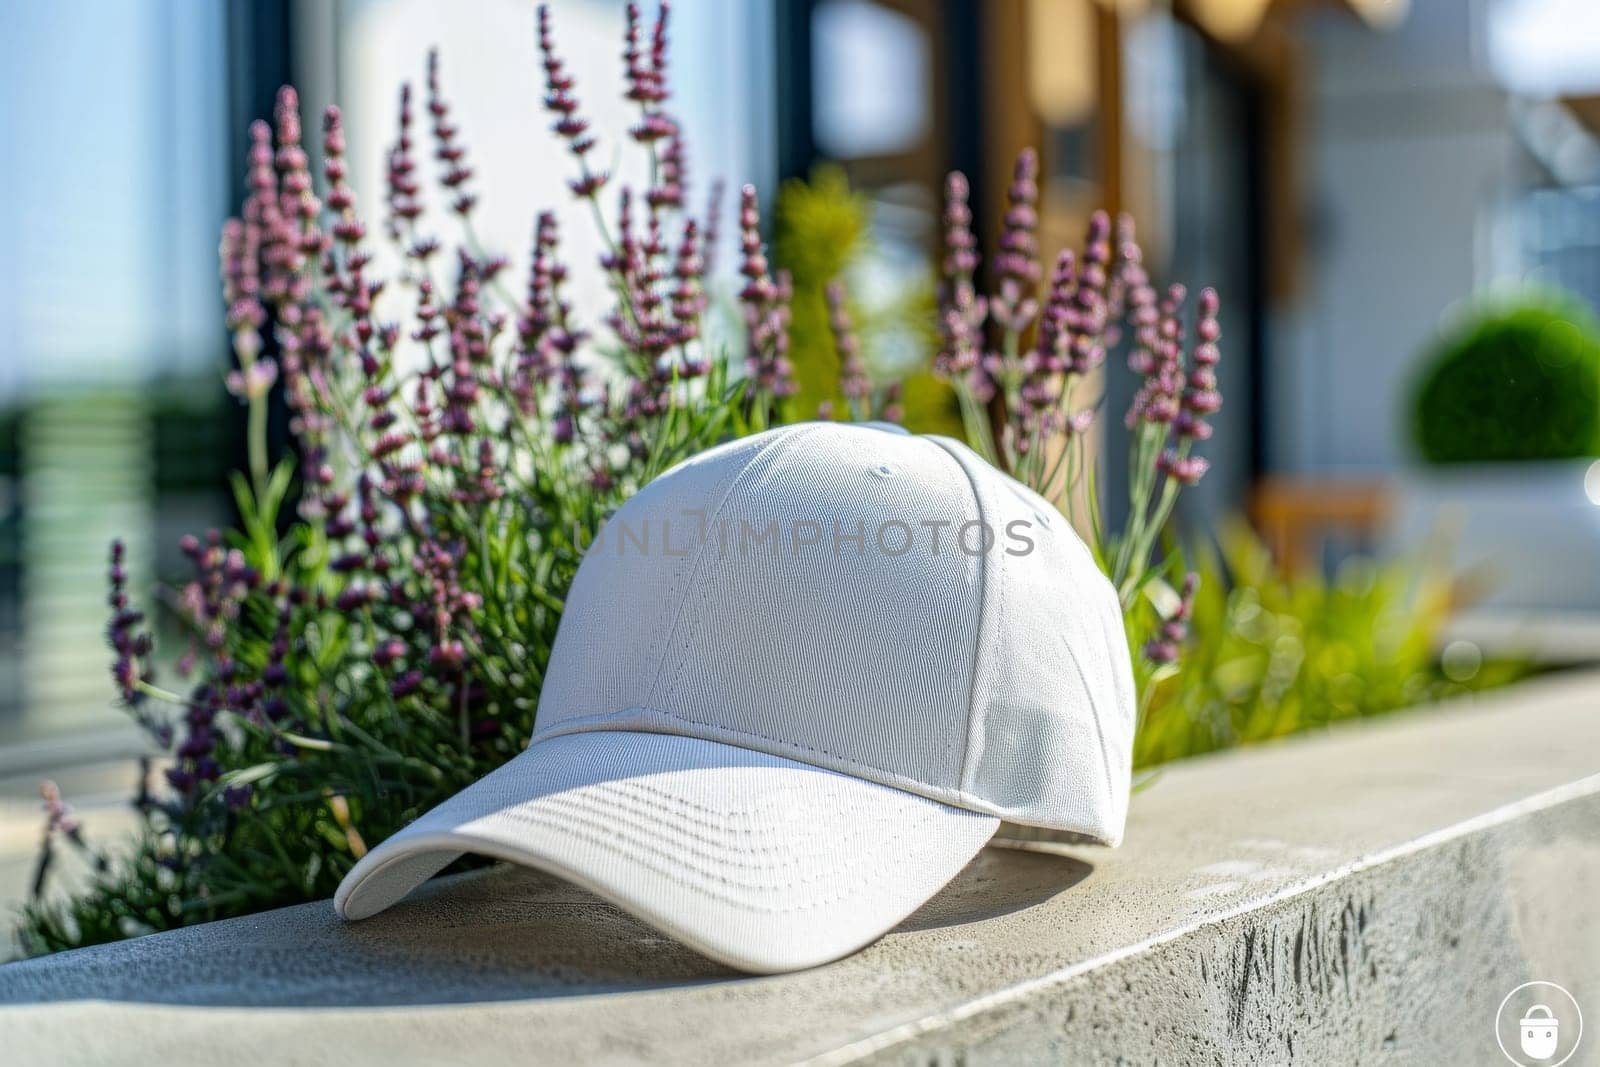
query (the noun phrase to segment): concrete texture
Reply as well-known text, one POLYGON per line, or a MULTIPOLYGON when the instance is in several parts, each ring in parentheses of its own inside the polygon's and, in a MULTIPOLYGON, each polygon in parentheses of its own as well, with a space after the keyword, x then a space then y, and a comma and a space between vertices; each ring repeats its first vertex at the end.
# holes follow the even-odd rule
MULTIPOLYGON (((801 974, 755 979, 725 971, 584 893, 537 874, 505 868, 453 878, 370 922, 344 927, 325 902, 0 968, 1 1060, 25 1064, 250 1062, 304 1064, 737 1062, 894 1063, 1139 1062, 1498 1062, 1493 1021, 1501 997, 1529 978, 1561 982, 1600 1023, 1600 673, 1579 673, 1527 684, 1495 696, 1174 766, 1136 798, 1126 843, 1119 851, 1039 843, 1036 851, 986 849, 957 882, 896 931, 855 957, 801 974)), ((1600 1032, 1592 1032, 1569 1064, 1600 1063, 1600 1032)))

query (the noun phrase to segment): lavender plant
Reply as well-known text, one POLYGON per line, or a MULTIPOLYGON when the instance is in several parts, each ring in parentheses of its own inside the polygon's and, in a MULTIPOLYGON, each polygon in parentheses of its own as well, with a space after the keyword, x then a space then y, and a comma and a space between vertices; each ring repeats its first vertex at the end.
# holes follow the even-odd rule
MULTIPOLYGON (((570 189, 601 236, 612 306, 595 321, 582 321, 572 305, 557 215, 546 211, 535 222, 525 291, 511 295, 507 260, 484 249, 473 226, 479 186, 437 54, 429 54, 421 93, 401 87, 396 136, 388 153, 381 233, 400 253, 397 272, 378 277, 368 224, 349 181, 342 116, 331 107, 322 119, 320 183, 313 174, 295 91, 280 92, 273 121, 251 127, 248 199, 222 231, 220 275, 237 364, 226 384, 247 410, 248 470, 234 480, 241 527, 183 541, 194 574, 170 599, 191 638, 171 680, 157 678, 148 620, 130 604, 120 545, 112 546, 112 673, 124 705, 167 755, 159 780, 139 782, 140 836, 131 859, 106 871, 64 909, 37 902, 23 916, 25 946, 39 952, 327 895, 366 847, 520 750, 531 731, 541 676, 583 541, 633 490, 685 455, 770 424, 790 387, 785 330, 788 283, 767 267, 754 188, 744 188, 739 207, 742 332, 716 337, 707 311, 708 259, 718 220, 689 209, 683 130, 668 108, 668 4, 648 23, 636 5, 627 7, 623 79, 638 117, 627 138, 646 159, 649 183, 634 189, 591 165, 598 148, 543 7, 537 25, 547 112, 573 166, 570 189), (277 386, 288 406, 298 463, 270 465, 266 434, 269 397, 277 386), (431 154, 437 196, 425 189, 423 156, 431 154)), ((78 840, 75 821, 53 815, 45 863, 57 840, 78 840)))
MULTIPOLYGON (((703 215, 690 208, 683 129, 670 110, 667 3, 649 20, 629 4, 623 53, 624 92, 638 116, 626 135, 647 166, 648 182, 634 188, 593 164, 600 151, 544 6, 536 30, 551 128, 569 160, 571 194, 599 235, 610 307, 587 319, 573 305, 557 214, 535 219, 525 287, 513 296, 508 259, 486 249, 473 225, 480 187, 437 53, 429 55, 420 94, 401 86, 395 139, 388 151, 380 236, 398 251, 398 269, 380 277, 370 228, 349 180, 342 116, 331 107, 322 118, 320 181, 313 171, 294 90, 281 91, 272 122, 251 127, 248 198, 221 234, 221 280, 236 362, 226 384, 247 411, 248 470, 234 477, 240 527, 183 540, 193 573, 169 601, 191 638, 170 680, 157 676, 149 622, 131 603, 120 545, 112 546, 110 639, 120 700, 167 757, 143 768, 135 801, 142 828, 128 858, 99 865, 87 889, 58 906, 38 896, 22 916, 23 946, 41 952, 327 896, 368 847, 521 750, 531 732, 542 676, 584 540, 633 491, 683 456, 774 423, 794 389, 788 353, 790 280, 768 263, 755 189, 745 186, 737 202, 739 323, 729 336, 707 312, 719 190, 703 215), (268 403, 277 390, 287 404, 297 460, 272 463, 266 439, 268 403)), ((956 384, 974 444, 1072 514, 1075 487, 1094 476, 1084 445, 1097 409, 1079 395, 1129 324, 1129 363, 1144 381, 1133 409, 1133 518, 1114 536, 1101 531, 1096 507, 1078 517, 1130 611, 1172 565, 1149 561, 1178 493, 1206 469, 1194 452, 1216 407, 1216 296, 1201 295, 1194 348, 1185 350, 1182 289, 1158 296, 1145 275, 1130 223, 1095 216, 1083 254, 1063 253, 1040 300, 1034 156, 1019 159, 988 297, 977 295, 977 258, 965 179, 949 179, 939 369, 956 384)), ((843 289, 829 288, 826 302, 841 369, 839 417, 894 418, 897 397, 866 377, 843 289)), ((1171 594, 1142 660, 1146 680, 1178 657, 1194 588, 1171 594)), ((40 881, 61 842, 89 851, 70 809, 53 793, 40 881)))
POLYGON ((1159 294, 1147 274, 1131 216, 1092 215, 1082 251, 1061 250, 1045 286, 1037 241, 1038 167, 1035 153, 1026 149, 1016 161, 987 296, 978 293, 978 261, 967 179, 957 172, 947 180, 939 319, 941 343, 935 366, 956 387, 969 439, 987 447, 987 457, 1058 505, 1085 537, 1119 592, 1137 657, 1141 696, 1174 672, 1187 632, 1199 575, 1184 572, 1181 553, 1159 554, 1159 542, 1182 490, 1199 482, 1209 465, 1194 449, 1212 435, 1209 419, 1222 405, 1215 369, 1220 357, 1219 299, 1213 289, 1202 290, 1193 314, 1194 344, 1186 344, 1186 289, 1176 284, 1159 294), (1084 395, 1093 389, 1109 354, 1125 344, 1127 367, 1141 382, 1124 420, 1131 433, 1128 519, 1120 531, 1105 528, 1089 443, 1101 403, 1084 395))

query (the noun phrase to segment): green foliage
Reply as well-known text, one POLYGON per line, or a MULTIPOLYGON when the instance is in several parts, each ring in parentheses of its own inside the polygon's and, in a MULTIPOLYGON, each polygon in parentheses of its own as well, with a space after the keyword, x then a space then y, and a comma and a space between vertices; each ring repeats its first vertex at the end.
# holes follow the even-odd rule
POLYGON ((871 205, 866 197, 851 190, 843 170, 835 166, 818 166, 808 182, 793 178, 782 185, 775 209, 774 257, 779 265, 790 273, 793 290, 789 328, 790 354, 796 391, 787 402, 789 417, 799 420, 814 418, 823 401, 833 401, 842 412, 844 399, 839 389, 839 361, 829 324, 824 289, 860 257, 866 244, 871 205))
MULTIPOLYGON (((521 751, 532 730, 541 677, 586 540, 629 494, 669 464, 753 428, 743 421, 744 390, 727 390, 720 361, 692 408, 674 405, 657 421, 656 454, 635 464, 636 474, 604 489, 572 475, 573 450, 542 443, 517 449, 510 491, 494 500, 463 506, 460 480, 427 494, 427 537, 416 539, 397 529, 387 544, 402 575, 441 545, 460 552, 456 581, 480 598, 469 628, 459 628, 471 665, 469 680, 453 686, 428 678, 411 694, 392 690, 392 676, 372 666, 373 650, 394 639, 407 645, 405 662, 425 662, 431 635, 381 601, 349 611, 338 598, 364 577, 335 571, 336 548, 318 523, 293 522, 280 537, 280 516, 290 500, 291 466, 285 461, 258 491, 237 475, 234 486, 242 522, 223 542, 260 581, 227 602, 228 625, 210 628, 179 607, 177 622, 203 640, 211 633, 221 642, 206 660, 237 663, 240 677, 260 678, 272 654, 279 613, 291 604, 284 590, 306 591, 292 618, 284 717, 265 719, 255 709, 222 712, 212 755, 222 772, 184 794, 147 781, 135 803, 144 821, 131 853, 66 902, 37 898, 23 910, 17 936, 28 954, 56 951, 329 896, 366 849, 521 751)), ((181 711, 200 702, 141 682, 150 696, 181 711)), ((156 732, 175 719, 149 710, 147 702, 128 710, 156 732)), ((182 605, 194 585, 172 598, 182 605)))
POLYGON ((1446 334, 1428 358, 1414 393, 1412 408, 1412 436, 1422 457, 1431 463, 1521 461, 1585 457, 1600 454, 1600 323, 1580 299, 1562 292, 1531 291, 1489 299, 1467 312, 1446 334))
MULTIPOLYGON (((499 277, 506 262, 482 250, 468 220, 472 201, 452 185, 454 219, 409 212, 386 229, 403 263, 395 277, 375 279, 340 163, 327 167, 324 204, 343 203, 344 216, 319 213, 304 162, 295 94, 279 95, 273 169, 254 174, 247 207, 223 228, 223 280, 238 367, 224 381, 246 408, 247 472, 233 476, 239 528, 184 540, 192 579, 155 597, 190 643, 177 679, 159 678, 145 590, 128 590, 120 543, 112 552, 109 638, 123 707, 166 754, 133 803, 141 822, 130 854, 101 864, 87 885, 63 901, 43 892, 54 852, 67 844, 93 852, 64 804, 51 811, 34 895, 17 932, 26 952, 46 952, 328 896, 370 846, 524 749, 568 588, 588 541, 628 495, 682 458, 772 424, 777 392, 729 373, 731 352, 775 359, 772 330, 731 337, 703 317, 701 261, 688 236, 672 256, 656 241, 604 262, 613 300, 608 335, 596 339, 570 309, 554 216, 541 215, 527 298, 519 301, 499 277), (299 461, 269 466, 267 409, 280 361, 299 461), (430 231, 452 226, 460 242, 444 257, 430 231), (658 347, 670 326, 670 357, 658 347)), ((650 221, 661 232, 694 234, 671 190, 656 189, 650 221)), ((620 248, 622 227, 596 206, 591 216, 605 247, 620 248)), ((337 114, 329 116, 324 156, 343 149, 337 114)), ((756 319, 782 321, 764 297, 756 319)), ((763 270, 756 288, 774 288, 763 270)))
MULTIPOLYGON (((1266 549, 1242 521, 1224 527, 1219 546, 1208 545, 1191 560, 1202 577, 1193 604, 1191 637, 1180 667, 1140 664, 1141 720, 1135 748, 1135 766, 1145 767, 1510 682, 1525 673, 1523 665, 1506 662, 1471 663, 1447 676, 1439 668, 1435 650, 1451 604, 1451 578, 1427 564, 1425 556, 1382 564, 1361 557, 1346 561, 1331 582, 1317 574, 1283 575, 1266 549)), ((1152 625, 1144 615, 1130 614, 1131 629, 1152 625)))
MULTIPOLYGON (((830 325, 825 290, 830 283, 850 276, 875 254, 870 232, 872 205, 868 197, 853 190, 842 167, 819 164, 807 180, 792 179, 782 184, 775 208, 774 260, 790 277, 793 290, 789 328, 790 355, 797 392, 786 401, 786 415, 793 420, 815 419, 820 405, 829 401, 838 415, 849 409, 840 387, 840 358, 830 325)), ((927 370, 926 362, 935 340, 933 287, 924 281, 868 305, 852 295, 848 308, 868 371, 881 388, 897 381, 902 423, 914 432, 961 436, 962 429, 955 397, 950 386, 927 370), (915 364, 890 366, 884 351, 896 339, 916 353, 915 364)))

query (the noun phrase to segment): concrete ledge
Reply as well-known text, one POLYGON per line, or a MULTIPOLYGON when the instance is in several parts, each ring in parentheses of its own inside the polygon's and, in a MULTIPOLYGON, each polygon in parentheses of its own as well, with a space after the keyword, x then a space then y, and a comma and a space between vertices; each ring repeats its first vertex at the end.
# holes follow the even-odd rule
MULTIPOLYGON (((1064 1062, 1497 1062, 1492 1019, 1502 996, 1530 978, 1560 982, 1600 1019, 1600 672, 1529 683, 1494 696, 1174 766, 1136 800, 1126 844, 1119 851, 1038 843, 1035 851, 986 849, 958 881, 895 932, 856 957, 797 975, 750 979, 719 968, 582 892, 531 872, 502 868, 440 883, 382 917, 346 928, 323 903, 0 967, 0 1047, 7 1062, 34 1064, 248 1062, 316 1064, 659 1062, 973 1063, 1064 1062)), ((1569 1063, 1600 1063, 1600 1029, 1569 1063)))

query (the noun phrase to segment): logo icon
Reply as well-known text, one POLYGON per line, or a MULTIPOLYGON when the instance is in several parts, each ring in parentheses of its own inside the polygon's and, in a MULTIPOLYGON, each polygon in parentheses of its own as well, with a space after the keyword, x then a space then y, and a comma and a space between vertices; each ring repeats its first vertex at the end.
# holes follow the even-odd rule
POLYGON ((1537 1004, 1528 1010, 1528 1014, 1520 1020, 1520 1045, 1524 1054, 1538 1060, 1548 1060, 1554 1056, 1559 1043, 1559 1020, 1555 1018, 1547 1005, 1537 1004))
POLYGON ((1576 1001, 1566 989, 1556 983, 1544 981, 1530 981, 1516 987, 1502 1000, 1495 1020, 1496 1040, 1507 1059, 1520 1067, 1559 1067, 1571 1059, 1583 1036, 1582 1012, 1576 1001))

